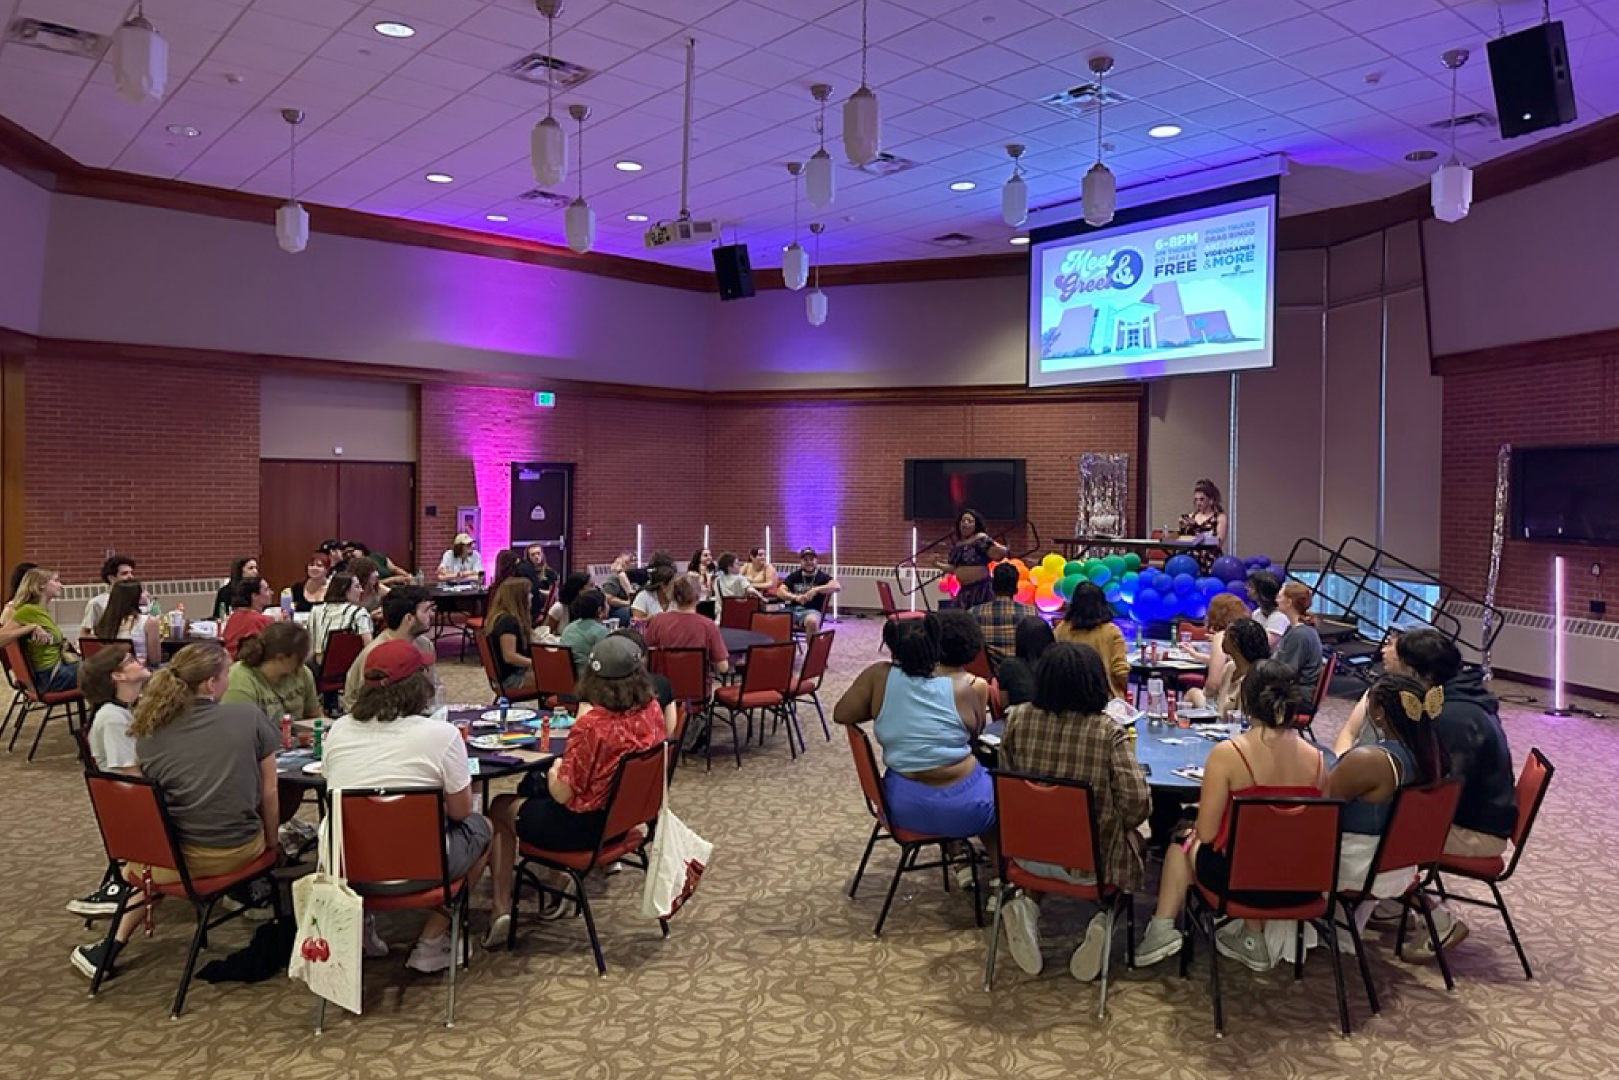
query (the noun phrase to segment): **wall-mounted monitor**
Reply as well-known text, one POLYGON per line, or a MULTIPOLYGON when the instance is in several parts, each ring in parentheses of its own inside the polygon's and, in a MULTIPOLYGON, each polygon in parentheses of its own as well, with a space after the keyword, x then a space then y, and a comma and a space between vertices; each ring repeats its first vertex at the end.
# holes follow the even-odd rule
POLYGON ((1564 447, 1514 447, 1511 483, 1511 537, 1533 541, 1619 544, 1619 445, 1564 447))
POLYGON ((905 517, 909 520, 954 520, 965 508, 975 509, 991 522, 1020 522, 1026 519, 1025 461, 1021 459, 908 459, 905 463, 905 517))

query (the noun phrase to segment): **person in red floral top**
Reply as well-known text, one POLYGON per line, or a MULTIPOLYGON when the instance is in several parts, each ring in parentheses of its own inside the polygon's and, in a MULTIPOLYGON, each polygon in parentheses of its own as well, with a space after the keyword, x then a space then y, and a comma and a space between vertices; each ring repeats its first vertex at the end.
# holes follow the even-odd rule
MULTIPOLYGON (((656 698, 644 661, 644 650, 634 638, 616 633, 595 644, 578 685, 581 704, 576 723, 568 730, 565 751, 541 778, 537 791, 528 795, 502 795, 492 802, 488 815, 495 828, 489 855, 493 877, 492 918, 485 945, 492 949, 507 941, 517 841, 556 851, 591 851, 599 844, 606 821, 607 803, 618 765, 627 755, 656 745, 672 735, 672 727, 656 698)), ((556 917, 562 907, 560 895, 547 893, 542 903, 541 917, 556 917)), ((546 885, 560 888, 564 876, 554 873, 546 885)))

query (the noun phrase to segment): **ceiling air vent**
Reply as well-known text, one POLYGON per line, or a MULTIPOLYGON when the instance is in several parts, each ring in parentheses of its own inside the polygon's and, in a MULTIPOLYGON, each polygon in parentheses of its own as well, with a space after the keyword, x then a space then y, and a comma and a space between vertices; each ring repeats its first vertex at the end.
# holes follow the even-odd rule
POLYGON ((1493 131, 1497 129, 1497 118, 1487 112, 1482 111, 1453 117, 1447 117, 1427 124, 1430 129, 1442 131, 1478 128, 1493 131))
POLYGON ((539 53, 530 53, 500 69, 501 73, 541 87, 549 85, 559 90, 576 87, 593 76, 595 72, 582 66, 539 53))
POLYGON ((926 242, 942 247, 955 248, 964 247, 974 243, 974 238, 966 234, 958 232, 951 232, 931 238, 926 242))
POLYGON ((1036 103, 1070 117, 1089 117, 1095 115, 1090 111, 1098 101, 1107 106, 1122 104, 1132 100, 1126 95, 1093 81, 1080 84, 1061 92, 1038 99, 1036 103))
POLYGON ((887 152, 880 152, 875 159, 863 166, 857 166, 850 163, 849 167, 873 176, 889 176, 916 168, 919 163, 887 152))
POLYGON ((536 188, 523 193, 518 196, 519 200, 539 205, 549 209, 559 209, 567 207, 571 200, 565 195, 536 188))
POLYGON ((7 28, 5 41, 58 53, 90 59, 98 59, 107 48, 109 39, 100 34, 38 19, 22 17, 13 20, 7 28))

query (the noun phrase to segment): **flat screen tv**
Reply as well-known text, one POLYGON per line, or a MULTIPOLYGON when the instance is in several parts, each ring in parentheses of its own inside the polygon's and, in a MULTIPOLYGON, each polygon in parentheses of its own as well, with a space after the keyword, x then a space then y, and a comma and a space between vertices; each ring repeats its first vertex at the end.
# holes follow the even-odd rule
POLYGON ((976 509, 988 520, 1002 522, 1022 522, 1026 516, 1025 461, 1021 459, 908 459, 905 463, 905 517, 910 520, 953 520, 966 508, 976 509))
POLYGON ((1619 544, 1619 445, 1514 448, 1511 484, 1511 534, 1514 538, 1533 541, 1619 544))

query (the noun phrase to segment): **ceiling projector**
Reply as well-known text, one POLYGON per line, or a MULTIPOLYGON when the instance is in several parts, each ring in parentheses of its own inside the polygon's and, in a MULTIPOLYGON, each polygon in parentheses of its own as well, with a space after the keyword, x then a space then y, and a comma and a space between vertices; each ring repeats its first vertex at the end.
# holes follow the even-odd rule
POLYGON ((665 222, 659 222, 648 229, 643 238, 644 246, 647 250, 675 247, 706 245, 718 242, 721 238, 722 223, 717 220, 697 220, 683 218, 665 222))

